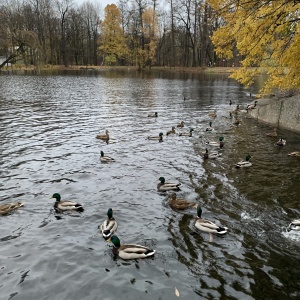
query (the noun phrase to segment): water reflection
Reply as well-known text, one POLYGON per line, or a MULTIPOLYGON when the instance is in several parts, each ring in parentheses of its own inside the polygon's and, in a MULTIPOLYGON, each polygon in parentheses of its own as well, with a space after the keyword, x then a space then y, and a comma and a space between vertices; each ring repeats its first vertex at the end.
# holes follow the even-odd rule
POLYGON ((1 218, 1 268, 3 272, 0 289, 4 299, 42 299, 45 293, 57 295, 61 298, 96 299, 101 288, 101 299, 123 298, 126 293, 130 299, 175 299, 175 287, 183 298, 204 299, 294 299, 299 298, 299 283, 295 280, 299 274, 299 235, 285 230, 291 219, 298 219, 299 174, 299 159, 286 155, 300 148, 299 135, 281 129, 279 133, 287 139, 287 145, 281 148, 275 146, 277 138, 265 136, 271 128, 242 116, 240 126, 235 126, 229 117, 230 101, 235 105, 249 103, 249 92, 225 76, 151 73, 82 72, 50 75, 0 75, 0 128, 1 202, 23 201, 26 205, 20 212, 1 218), (195 209, 179 214, 163 204, 165 194, 156 193, 156 184, 161 175, 171 181, 176 180, 182 183, 180 195, 201 204, 206 218, 219 222, 230 229, 225 237, 216 237, 210 244, 208 234, 197 231, 194 225, 196 213, 195 209), (155 258, 150 260, 125 262, 113 259, 109 244, 103 241, 97 227, 106 216, 108 207, 112 207, 119 225, 118 234, 123 243, 141 243, 157 250, 155 258), (67 198, 84 204, 85 212, 76 218, 67 215, 56 219, 52 209, 54 199, 48 199, 55 191, 67 198), (218 160, 203 160, 203 153, 209 140, 217 140, 222 134, 226 143, 218 160), (194 128, 193 137, 164 134, 183 120, 186 127, 176 129, 177 134, 194 128), (235 169, 234 164, 245 157, 246 153, 251 153, 253 165, 250 169, 235 169), (114 164, 103 164, 100 160, 100 150, 115 158, 114 164), (208 113, 217 109, 217 116, 213 121, 214 132, 205 132, 210 120, 208 113), (107 128, 110 134, 109 143, 95 138, 97 134, 103 134, 107 128), (147 140, 148 136, 157 135, 164 132, 163 143, 147 140), (158 118, 148 118, 148 112, 158 112, 158 118))

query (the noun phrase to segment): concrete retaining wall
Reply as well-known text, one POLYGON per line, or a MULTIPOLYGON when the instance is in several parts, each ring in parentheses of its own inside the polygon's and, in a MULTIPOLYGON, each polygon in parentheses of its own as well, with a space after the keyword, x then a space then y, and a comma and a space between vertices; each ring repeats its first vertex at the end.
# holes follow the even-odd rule
POLYGON ((259 121, 269 124, 273 126, 287 129, 296 132, 300 132, 300 96, 297 95, 289 98, 279 99, 271 98, 273 99, 257 99, 257 108, 249 111, 249 115, 259 121))

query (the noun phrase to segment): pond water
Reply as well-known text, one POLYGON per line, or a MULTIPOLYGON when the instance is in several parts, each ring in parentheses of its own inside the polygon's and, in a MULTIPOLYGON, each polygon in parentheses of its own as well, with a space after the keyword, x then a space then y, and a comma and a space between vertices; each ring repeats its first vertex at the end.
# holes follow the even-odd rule
MULTIPOLYGON (((238 104, 243 106, 250 102, 249 92, 225 74, 198 75, 155 73, 77 71, 52 75, 42 74, 0 74, 0 167, 0 204, 16 201, 25 202, 25 206, 14 213, 0 217, 0 299, 132 299, 178 299, 177 291, 182 299, 300 299, 300 232, 286 231, 291 220, 299 218, 300 172, 300 159, 286 155, 300 149, 300 135, 279 129, 279 134, 287 140, 286 146, 280 148, 275 145, 278 138, 265 136, 273 129, 243 115, 239 126, 234 126, 228 112, 238 104), (216 236, 210 243, 208 233, 198 232, 194 225, 196 213, 194 208, 181 212, 173 211, 166 203, 166 194, 158 193, 156 187, 161 175, 168 181, 180 181, 183 188, 176 194, 201 205, 204 217, 229 228, 227 236, 216 236), (103 241, 97 226, 105 220, 108 207, 113 207, 115 217, 119 225, 117 234, 122 243, 135 243, 145 245, 156 250, 155 257, 143 260, 126 261, 112 257, 111 244, 103 241), (57 215, 53 210, 54 199, 49 198, 58 191, 63 199, 74 200, 84 205, 85 211, 81 213, 57 215), (203 160, 207 141, 217 140, 222 135, 225 141, 221 156, 215 160, 203 160), (185 122, 185 128, 176 128, 177 133, 194 129, 192 137, 164 134, 181 121, 185 122), (238 170, 233 166, 247 155, 251 154, 252 168, 238 170), (116 159, 108 165, 100 162, 100 150, 116 159), (95 138, 97 134, 103 134, 107 128, 111 136, 108 143, 95 138), (151 141, 146 137, 164 132, 163 142, 151 141), (205 132, 208 122, 212 121, 213 132, 205 132), (158 112, 158 118, 148 118, 149 112, 158 112), (215 110, 218 114, 215 119, 207 115, 215 110)), ((257 85, 251 92, 257 92, 257 85)))

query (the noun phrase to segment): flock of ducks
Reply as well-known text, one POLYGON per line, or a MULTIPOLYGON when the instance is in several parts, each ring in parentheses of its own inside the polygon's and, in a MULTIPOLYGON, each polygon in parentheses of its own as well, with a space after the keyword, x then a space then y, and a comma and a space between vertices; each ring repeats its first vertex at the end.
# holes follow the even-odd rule
MULTIPOLYGON (((202 218, 202 210, 198 203, 185 200, 181 198, 177 198, 176 192, 180 191, 181 182, 166 182, 165 177, 160 177, 157 186, 157 191, 162 193, 173 192, 167 195, 167 202, 170 208, 176 211, 184 210, 192 207, 197 209, 196 219, 194 224, 196 228, 210 235, 209 241, 213 241, 212 234, 223 235, 227 233, 228 228, 224 226, 219 226, 211 221, 202 218)), ((145 258, 153 256, 156 251, 144 246, 136 244, 126 244, 122 245, 116 233, 118 226, 117 222, 113 216, 113 211, 110 207, 107 212, 107 217, 99 227, 102 236, 104 240, 113 244, 113 254, 125 260, 132 259, 145 258)), ((50 197, 55 199, 54 208, 56 212, 61 213, 69 211, 83 212, 84 208, 82 204, 72 201, 62 201, 60 193, 55 193, 50 197)), ((0 204, 0 215, 6 215, 25 205, 21 202, 0 204)), ((250 167, 252 164, 250 161, 251 157, 248 153, 245 159, 235 164, 236 168, 250 167)), ((206 147, 203 157, 205 159, 213 159, 222 155, 217 151, 209 151, 206 147)), ((295 230, 300 231, 300 220, 295 220, 288 225, 288 230, 295 230)), ((224 138, 219 136, 219 141, 215 142, 211 141, 206 143, 208 145, 223 148, 224 144, 224 138)), ((100 161, 105 163, 114 162, 115 159, 106 155, 101 151, 100 161)), ((98 134, 95 138, 109 142, 109 132, 107 129, 104 134, 98 134)), ((157 136, 148 136, 149 140, 163 141, 163 134, 162 132, 157 136)), ((194 129, 190 128, 189 132, 181 132, 177 134, 180 136, 186 136, 191 137, 194 129)), ((235 114, 237 122, 239 123, 237 115, 239 111, 239 104, 236 109, 230 112, 230 117, 235 114)), ((280 138, 276 145, 281 146, 286 145, 286 140, 280 138)), ((257 100, 254 103, 247 106, 246 111, 256 108, 257 100)), ((171 130, 166 132, 167 136, 171 134, 176 134, 175 126, 172 126, 171 130)), ((212 126, 212 122, 209 122, 209 126, 205 130, 210 132, 214 130, 212 126)), ((267 133, 267 136, 277 136, 277 129, 270 133, 267 133)), ((217 118, 217 111, 208 114, 209 117, 217 118)), ((293 152, 287 155, 294 156, 300 157, 300 152, 293 152)), ((158 112, 148 114, 148 117, 158 117, 158 112)), ((176 128, 182 128, 185 126, 184 121, 181 121, 176 128)))

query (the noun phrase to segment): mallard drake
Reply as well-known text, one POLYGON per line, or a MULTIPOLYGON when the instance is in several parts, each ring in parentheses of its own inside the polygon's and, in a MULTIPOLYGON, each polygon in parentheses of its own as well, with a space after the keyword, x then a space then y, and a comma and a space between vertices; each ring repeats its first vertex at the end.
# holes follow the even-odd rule
POLYGON ((295 220, 291 222, 288 227, 288 231, 292 230, 299 231, 300 231, 300 220, 295 220))
POLYGON ((292 152, 287 155, 290 156, 300 157, 300 152, 299 152, 295 151, 297 152, 292 152))
POLYGON ((115 235, 114 234, 111 238, 111 242, 113 243, 113 248, 112 250, 115 255, 125 260, 136 259, 145 258, 150 257, 154 255, 156 251, 148 248, 148 247, 143 246, 135 244, 127 244, 121 245, 119 238, 115 235))
POLYGON ((113 216, 113 212, 112 208, 109 208, 107 212, 107 218, 100 226, 100 228, 102 235, 105 240, 109 240, 111 237, 117 230, 118 225, 116 220, 115 220, 113 216))
POLYGON ((277 137, 278 133, 277 134, 277 130, 275 127, 272 132, 266 133, 266 136, 275 137, 277 137))
POLYGON ((211 120, 209 123, 209 127, 206 128, 206 131, 213 131, 212 124, 211 120))
POLYGON ((179 133, 179 136, 186 136, 191 137, 192 135, 192 131, 193 133, 194 129, 190 128, 189 132, 181 133, 179 133))
POLYGON ((10 203, 2 204, 0 206, 0 215, 6 215, 19 208, 25 205, 24 204, 23 202, 12 202, 14 203, 10 203))
POLYGON ((178 210, 182 210, 186 209, 190 207, 195 207, 196 209, 198 205, 197 203, 188 201, 184 199, 181 199, 177 198, 176 193, 172 193, 168 198, 168 205, 173 209, 178 210))
POLYGON ((101 135, 97 135, 96 138, 98 139, 105 140, 109 140, 109 132, 110 131, 106 130, 106 133, 101 135))
POLYGON ((219 137, 219 142, 214 141, 210 141, 206 142, 206 144, 214 147, 218 147, 223 148, 224 146, 224 137, 219 137))
POLYGON ((217 117, 217 112, 215 109, 214 112, 209 113, 208 116, 213 117, 213 118, 217 117))
POLYGON ((253 166, 252 165, 251 161, 250 163, 251 156, 248 154, 247 153, 245 160, 243 160, 239 162, 235 165, 237 169, 238 168, 241 168, 253 166))
POLYGON ((160 142, 164 141, 163 140, 163 133, 162 132, 157 136, 148 136, 147 139, 152 140, 158 140, 160 142))
POLYGON ((159 192, 163 192, 171 190, 179 191, 180 189, 181 183, 165 182, 165 178, 164 177, 160 177, 159 180, 160 181, 157 186, 157 189, 159 192))
POLYGON ((228 228, 226 227, 216 225, 216 224, 209 220, 204 219, 201 217, 202 213, 202 210, 200 206, 198 206, 197 211, 197 215, 195 223, 195 227, 200 230, 204 232, 206 232, 210 234, 210 243, 213 239, 213 238, 212 234, 223 235, 227 233, 228 228))
POLYGON ((166 135, 175 134, 176 133, 175 128, 175 126, 172 126, 172 130, 168 131, 166 134, 166 135))
POLYGON ((204 155, 204 159, 210 159, 208 158, 212 159, 216 158, 222 155, 222 154, 216 151, 212 151, 209 153, 207 148, 206 147, 204 155))
POLYGON ((282 138, 280 138, 276 144, 278 146, 285 146, 286 144, 286 140, 285 140, 282 138))
POLYGON ((58 193, 54 193, 52 197, 50 198, 55 198, 56 200, 56 202, 54 204, 54 209, 58 212, 70 211, 74 211, 83 212, 84 210, 83 206, 80 204, 76 202, 72 201, 61 201, 61 195, 58 193))
POLYGON ((254 103, 250 104, 247 105, 246 110, 251 110, 256 108, 257 104, 257 102, 259 101, 255 100, 254 103))
POLYGON ((101 151, 100 161, 103 162, 111 162, 115 161, 115 159, 109 156, 104 155, 104 153, 105 152, 101 151))
POLYGON ((184 127, 184 121, 181 121, 177 126, 177 127, 182 128, 184 127))
POLYGON ((148 117, 158 117, 158 113, 156 112, 152 112, 154 113, 150 113, 149 112, 148 117))

